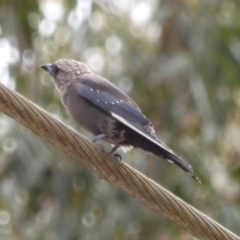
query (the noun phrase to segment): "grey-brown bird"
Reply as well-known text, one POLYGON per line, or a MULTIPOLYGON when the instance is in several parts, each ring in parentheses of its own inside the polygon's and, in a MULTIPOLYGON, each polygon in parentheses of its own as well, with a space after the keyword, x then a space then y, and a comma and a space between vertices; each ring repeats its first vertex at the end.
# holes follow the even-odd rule
POLYGON ((53 80, 61 95, 62 101, 72 116, 80 125, 94 134, 93 142, 102 139, 114 145, 110 153, 113 154, 119 147, 132 147, 139 148, 152 153, 164 159, 174 163, 187 172, 196 180, 200 182, 190 165, 177 155, 161 141, 157 137, 154 129, 150 121, 145 117, 136 103, 124 93, 108 80, 93 73, 86 64, 70 59, 60 59, 55 62, 50 64, 46 64, 40 67, 49 72, 53 80))

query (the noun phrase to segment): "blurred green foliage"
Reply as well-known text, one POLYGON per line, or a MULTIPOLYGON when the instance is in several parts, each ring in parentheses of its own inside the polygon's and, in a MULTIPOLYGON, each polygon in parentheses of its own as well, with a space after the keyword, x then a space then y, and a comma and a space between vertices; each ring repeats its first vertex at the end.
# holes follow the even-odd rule
MULTIPOLYGON (((0 0, 0 81, 20 93, 89 137, 92 136, 75 123, 66 112, 48 75, 39 69, 40 65, 65 57, 72 58, 85 62, 95 72, 109 79, 135 100, 153 123, 160 138, 164 141, 192 165, 203 183, 199 185, 180 169, 151 155, 135 150, 123 156, 124 160, 177 195, 231 230, 240 235, 239 223, 240 219, 240 110, 240 29, 239 0, 141 0, 80 0, 76 1, 54 0, 28 1, 0 0)), ((0 118, 0 138, 1 144, 0 167, 0 239, 7 239, 61 239, 66 240, 85 239, 143 240, 194 239, 189 234, 143 205, 114 186, 99 178, 58 150, 1 113, 0 118)))

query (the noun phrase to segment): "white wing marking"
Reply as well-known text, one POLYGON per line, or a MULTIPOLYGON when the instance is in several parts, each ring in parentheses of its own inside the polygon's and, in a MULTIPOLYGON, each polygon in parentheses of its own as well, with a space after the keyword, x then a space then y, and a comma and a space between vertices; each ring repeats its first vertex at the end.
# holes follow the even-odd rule
POLYGON ((167 148, 163 145, 152 138, 146 134, 135 127, 124 119, 118 115, 112 112, 110 112, 112 117, 113 117, 133 130, 137 132, 141 135, 148 139, 152 142, 169 152, 169 153, 174 154, 171 150, 167 148))

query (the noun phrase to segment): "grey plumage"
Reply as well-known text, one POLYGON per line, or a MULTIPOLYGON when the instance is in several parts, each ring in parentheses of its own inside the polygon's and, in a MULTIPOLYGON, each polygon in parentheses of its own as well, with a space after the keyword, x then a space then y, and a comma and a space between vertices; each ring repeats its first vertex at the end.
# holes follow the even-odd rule
POLYGON ((153 127, 149 120, 144 116, 136 103, 113 84, 107 80, 91 72, 86 64, 70 59, 60 59, 52 64, 46 64, 40 67, 49 72, 53 79, 56 86, 60 92, 63 103, 76 121, 82 126, 94 134, 94 141, 102 139, 115 145, 111 153, 112 153, 122 146, 130 146, 143 149, 174 163, 190 174, 194 179, 199 180, 194 173, 192 167, 186 162, 178 156, 162 142, 157 137, 153 127))

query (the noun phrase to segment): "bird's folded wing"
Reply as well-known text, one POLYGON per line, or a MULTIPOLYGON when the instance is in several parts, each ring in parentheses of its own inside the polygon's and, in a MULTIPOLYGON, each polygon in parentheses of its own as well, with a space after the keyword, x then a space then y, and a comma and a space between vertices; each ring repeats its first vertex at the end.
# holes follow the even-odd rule
POLYGON ((78 95, 91 103, 123 124, 147 139, 157 146, 162 150, 165 151, 164 158, 173 162, 180 167, 186 171, 195 179, 198 181, 200 181, 194 173, 191 166, 185 161, 178 156, 169 148, 163 143, 159 140, 156 140, 146 128, 150 123, 147 118, 143 115, 137 105, 122 92, 113 88, 114 89, 109 90, 109 88, 98 83, 92 82, 89 78, 88 81, 84 81, 84 79, 78 79, 72 84, 75 84, 74 89, 76 89, 78 95))
POLYGON ((81 97, 92 103, 94 105, 113 117, 123 124, 141 135, 168 152, 174 155, 174 152, 161 142, 152 137, 150 133, 147 130, 146 126, 150 123, 148 119, 142 114, 138 107, 136 107, 124 94, 121 99, 121 94, 119 97, 119 91, 117 97, 110 92, 105 87, 99 86, 95 83, 88 81, 83 81, 83 79, 76 79, 75 83, 75 88, 80 97, 81 97))

